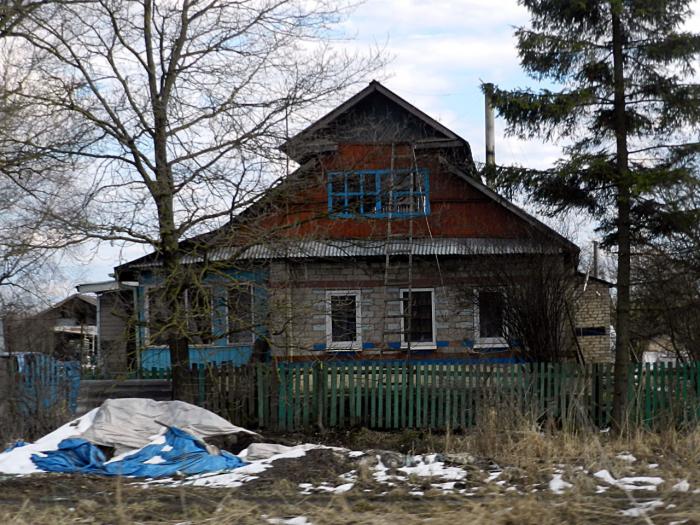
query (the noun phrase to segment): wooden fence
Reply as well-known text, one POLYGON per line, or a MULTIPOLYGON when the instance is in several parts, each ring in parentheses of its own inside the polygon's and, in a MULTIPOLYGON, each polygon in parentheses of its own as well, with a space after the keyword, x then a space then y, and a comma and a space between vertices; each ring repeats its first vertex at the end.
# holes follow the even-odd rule
MULTIPOLYGON (((585 422, 603 428, 610 424, 613 388, 612 364, 539 363, 531 364, 427 364, 402 362, 370 362, 261 364, 244 366, 193 367, 191 374, 193 401, 244 427, 289 431, 313 428, 345 428, 361 426, 376 429, 463 429, 479 423, 489 410, 503 418, 521 415, 557 422, 585 422)), ((634 364, 628 369, 629 421, 634 425, 687 424, 696 422, 700 416, 700 361, 689 364, 634 364)))

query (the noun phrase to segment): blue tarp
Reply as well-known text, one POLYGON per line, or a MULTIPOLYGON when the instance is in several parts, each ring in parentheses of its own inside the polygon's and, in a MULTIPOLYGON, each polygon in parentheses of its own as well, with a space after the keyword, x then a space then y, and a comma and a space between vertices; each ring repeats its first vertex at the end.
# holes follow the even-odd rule
POLYGON ((177 474, 190 475, 234 469, 247 464, 236 456, 225 451, 221 451, 220 455, 210 454, 203 443, 190 434, 174 427, 170 427, 164 436, 164 443, 151 444, 119 460, 107 463, 104 453, 95 445, 81 438, 71 438, 62 440, 58 450, 45 452, 43 457, 36 454, 32 455, 32 460, 38 468, 47 472, 96 474, 110 476, 129 476, 155 478, 171 476, 177 474))

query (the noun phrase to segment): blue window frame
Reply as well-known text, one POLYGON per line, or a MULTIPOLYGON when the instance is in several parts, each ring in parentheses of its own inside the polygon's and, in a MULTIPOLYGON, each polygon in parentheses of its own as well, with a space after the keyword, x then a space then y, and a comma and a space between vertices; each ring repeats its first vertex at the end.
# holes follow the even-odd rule
POLYGON ((430 215, 429 192, 429 174, 427 169, 388 169, 384 170, 359 170, 328 173, 328 209, 331 216, 341 218, 349 218, 359 216, 375 218, 403 218, 430 215))

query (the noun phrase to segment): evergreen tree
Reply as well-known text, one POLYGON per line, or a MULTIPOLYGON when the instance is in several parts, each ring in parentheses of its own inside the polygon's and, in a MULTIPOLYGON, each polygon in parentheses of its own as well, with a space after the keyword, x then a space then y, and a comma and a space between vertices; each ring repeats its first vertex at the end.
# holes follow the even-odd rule
POLYGON ((617 313, 613 423, 619 430, 626 409, 627 367, 630 360, 630 318, 631 248, 656 235, 663 234, 696 217, 683 200, 690 185, 696 184, 694 165, 700 152, 696 126, 700 120, 700 86, 692 82, 700 48, 700 35, 683 31, 683 24, 691 14, 690 0, 519 0, 531 14, 531 24, 516 31, 521 66, 533 78, 547 83, 547 89, 493 90, 493 102, 499 114, 506 119, 508 132, 526 138, 538 137, 564 143, 563 156, 552 169, 542 171, 511 168, 487 170, 486 176, 497 188, 526 189, 531 199, 552 214, 568 210, 586 210, 596 219, 608 245, 617 249, 617 313))

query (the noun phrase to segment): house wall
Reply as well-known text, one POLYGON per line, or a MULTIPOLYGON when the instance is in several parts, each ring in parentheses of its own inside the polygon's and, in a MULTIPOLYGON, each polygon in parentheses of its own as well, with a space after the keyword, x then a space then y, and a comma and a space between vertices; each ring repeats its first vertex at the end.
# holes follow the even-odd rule
POLYGON ((99 328, 99 366, 103 369, 116 374, 123 373, 136 367, 136 363, 130 361, 129 350, 133 343, 134 333, 135 328, 132 321, 134 296, 132 290, 121 290, 103 293, 98 296, 99 328))
MULTIPOLYGON (((340 259, 274 260, 256 272, 238 273, 236 279, 247 279, 256 284, 256 331, 260 337, 268 337, 274 357, 285 360, 375 359, 403 359, 407 357, 401 345, 400 289, 407 285, 408 259, 392 261, 388 288, 384 283, 385 262, 383 258, 347 258, 340 259), (327 291, 360 291, 362 350, 329 350, 327 343, 327 291)), ((518 353, 510 349, 508 341, 486 344, 478 338, 476 326, 478 307, 475 303, 475 290, 500 286, 499 275, 493 270, 506 264, 516 268, 520 260, 518 256, 439 257, 414 257, 412 277, 413 289, 429 288, 434 290, 435 320, 435 345, 429 348, 413 348, 410 357, 418 359, 512 360, 518 353)), ((575 297, 575 319, 579 345, 587 362, 609 361, 612 355, 609 349, 609 292, 607 284, 590 279, 584 291, 582 285, 575 297)), ((225 338, 218 338, 210 345, 191 346, 190 354, 191 363, 218 362, 246 363, 251 358, 252 346, 229 345, 225 338)), ((154 275, 144 279, 139 291, 140 332, 144 347, 141 358, 143 368, 167 368, 169 364, 168 348, 146 345, 144 302, 146 291, 158 282, 154 275)), ((223 298, 228 280, 212 278, 206 281, 214 287, 216 297, 223 298)))
MULTIPOLYGON (((267 276, 267 268, 262 266, 254 270, 243 270, 226 267, 216 267, 212 265, 211 271, 203 276, 203 284, 212 287, 214 306, 212 313, 212 322, 214 339, 212 344, 190 345, 189 351, 190 364, 220 363, 227 362, 239 365, 249 362, 253 349, 253 336, 249 344, 230 344, 227 337, 227 317, 226 302, 228 286, 232 283, 246 282, 254 285, 254 321, 257 325, 253 330, 255 337, 265 337, 267 333, 267 287, 265 283, 267 276)), ((137 315, 137 346, 140 350, 140 367, 146 369, 165 369, 170 367, 170 358, 169 349, 165 346, 158 346, 149 344, 147 327, 148 319, 146 304, 146 297, 149 289, 160 285, 162 277, 152 272, 142 272, 139 278, 139 286, 136 291, 137 315)))
POLYGON ((575 302, 575 319, 578 343, 586 362, 614 362, 614 354, 611 348, 610 330, 611 322, 610 312, 611 308, 610 289, 608 284, 594 279, 580 279, 575 302))
MULTIPOLYGON (((405 358, 406 354, 400 347, 400 307, 398 301, 400 285, 384 287, 384 260, 348 259, 347 260, 294 262, 276 261, 270 266, 270 327, 273 356, 293 360, 355 358, 405 358), (329 351, 326 344, 327 294, 329 290, 361 290, 362 351, 329 351), (389 312, 385 319, 384 308, 389 312)), ((433 258, 415 258, 413 268, 413 288, 434 288, 436 344, 432 349, 412 350, 412 358, 429 358, 508 359, 515 355, 508 347, 508 343, 492 345, 481 344, 476 332, 478 306, 474 302, 475 289, 498 286, 498 277, 491 268, 503 263, 517 264, 517 256, 504 257, 504 262, 491 257, 442 258, 437 261, 433 258)), ((613 358, 610 349, 610 301, 608 284, 590 280, 584 292, 582 286, 575 296, 574 313, 578 344, 587 362, 608 362, 613 358)), ((407 262, 392 265, 390 281, 396 282, 406 278, 407 262)))
MULTIPOLYGON (((384 288, 384 260, 348 259, 332 261, 284 262, 273 262, 270 269, 270 303, 273 356, 295 360, 341 358, 404 358, 407 354, 401 349, 399 296, 401 286, 397 284, 384 288), (327 290, 361 290, 362 351, 328 351, 326 343, 326 294, 327 290), (384 315, 385 307, 389 313, 384 315)), ((413 289, 430 288, 434 289, 436 345, 431 349, 413 349, 411 355, 416 358, 447 357, 474 358, 512 358, 507 345, 494 348, 479 348, 474 334, 474 288, 489 283, 482 260, 444 259, 438 263, 434 258, 416 259, 413 265, 413 289)), ((390 281, 396 283, 406 279, 407 263, 403 261, 392 266, 390 281)))
MULTIPOLYGON (((349 219, 328 217, 327 173, 337 171, 388 169, 391 165, 391 146, 371 144, 340 144, 336 153, 319 157, 318 165, 310 172, 286 183, 264 216, 254 224, 249 224, 253 232, 278 232, 276 236, 286 238, 317 239, 381 239, 386 238, 386 220, 360 217, 349 219)), ((428 150, 417 154, 416 166, 429 170, 430 216, 413 220, 413 237, 530 238, 537 235, 533 229, 513 213, 486 196, 451 172, 440 161, 440 151, 428 150)), ((398 153, 404 157, 394 161, 395 169, 408 168, 414 166, 406 148, 398 153)), ((393 219, 392 226, 393 234, 408 233, 410 220, 393 219)))

